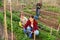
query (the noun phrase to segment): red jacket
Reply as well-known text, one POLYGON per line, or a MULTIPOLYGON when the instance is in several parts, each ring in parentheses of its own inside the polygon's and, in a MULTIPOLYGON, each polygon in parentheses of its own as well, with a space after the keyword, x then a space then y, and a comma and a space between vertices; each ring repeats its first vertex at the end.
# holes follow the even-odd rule
MULTIPOLYGON (((35 19, 33 23, 33 27, 32 31, 35 32, 33 31, 38 30, 37 21, 35 19)), ((31 28, 31 23, 29 19, 26 24, 24 26, 25 30, 29 25, 31 28)))

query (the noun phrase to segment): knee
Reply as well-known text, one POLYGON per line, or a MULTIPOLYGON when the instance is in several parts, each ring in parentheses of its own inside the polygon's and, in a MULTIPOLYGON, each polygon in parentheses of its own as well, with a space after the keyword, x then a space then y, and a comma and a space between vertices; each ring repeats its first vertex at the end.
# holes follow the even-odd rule
POLYGON ((34 16, 34 19, 38 20, 36 19, 40 18, 38 16, 34 16))
POLYGON ((34 32, 35 35, 39 35, 39 31, 37 30, 35 31, 34 32))
POLYGON ((31 31, 31 27, 28 26, 27 29, 29 31, 31 31))
POLYGON ((26 33, 26 29, 23 29, 24 33, 26 33))

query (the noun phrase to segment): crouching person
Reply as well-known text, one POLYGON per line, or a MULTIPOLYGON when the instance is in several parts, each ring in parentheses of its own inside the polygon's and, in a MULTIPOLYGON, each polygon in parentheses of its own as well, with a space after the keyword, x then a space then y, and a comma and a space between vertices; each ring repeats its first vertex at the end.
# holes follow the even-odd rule
POLYGON ((24 26, 24 33, 28 33, 29 38, 31 38, 33 33, 36 35, 40 34, 39 33, 38 29, 37 22, 34 18, 34 16, 30 16, 29 20, 27 22, 24 26))

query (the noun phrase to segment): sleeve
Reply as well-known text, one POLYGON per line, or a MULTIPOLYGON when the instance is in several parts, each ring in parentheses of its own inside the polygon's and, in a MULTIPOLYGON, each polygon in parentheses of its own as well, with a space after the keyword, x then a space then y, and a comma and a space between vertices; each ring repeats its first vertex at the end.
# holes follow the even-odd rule
POLYGON ((22 19, 20 17, 20 21, 22 24, 22 19))
POLYGON ((35 20, 35 29, 33 30, 38 30, 38 25, 37 27, 38 24, 35 20))
POLYGON ((28 20, 26 17, 25 19, 26 23, 28 20))
POLYGON ((29 24, 29 19, 24 26, 25 30, 29 24))

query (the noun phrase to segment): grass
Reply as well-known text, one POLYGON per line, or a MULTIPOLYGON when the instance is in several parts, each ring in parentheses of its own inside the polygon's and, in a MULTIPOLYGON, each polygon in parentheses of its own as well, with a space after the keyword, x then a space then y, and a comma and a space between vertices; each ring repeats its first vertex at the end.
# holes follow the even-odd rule
MULTIPOLYGON (((19 17, 17 18, 17 16, 13 14, 13 22, 12 23, 13 23, 14 34, 16 35, 16 40, 30 40, 28 39, 29 38, 24 36, 25 35, 19 26, 19 21, 18 21, 19 19, 18 19, 19 17), (17 20, 16 19, 17 19, 17 20), (24 38, 23 37, 24 37, 24 38), (23 39, 22 39, 23 38, 23 39)), ((9 13, 7 12, 7 25, 8 25, 8 30, 11 30, 11 25, 10 25, 10 17, 9 17, 10 16, 9 13)), ((0 19, 0 22, 2 22, 3 23, 2 20, 3 20, 3 13, 0 13, 1 17, 0 17, 1 19, 0 19)))
MULTIPOLYGON (((17 20, 13 20, 13 24, 14 32, 16 35, 16 39, 19 40, 29 40, 29 38, 24 36, 24 34, 22 30, 21 29, 18 24, 18 20, 16 21, 17 20), (24 38, 23 39, 23 37, 24 37, 24 38)), ((44 32, 41 31, 40 39, 41 37, 42 39, 43 40, 44 36, 45 36, 45 39, 44 40, 48 39, 48 37, 47 39, 48 35, 46 35, 50 33, 45 32, 47 33, 45 34, 42 33, 46 33, 43 31, 44 32)), ((10 17, 6 16, 9 18, 7 20, 8 24, 8 28, 11 28, 9 27, 10 23, 10 17)), ((16 17, 18 16, 16 16, 15 19, 18 19, 16 17)), ((2 15, 1 13, 0 15, 2 15)), ((1 18, 0 20, 2 20, 1 18)), ((7 13, 7 15, 8 15, 8 14, 7 13)), ((53 38, 52 37, 52 39, 53 39, 53 38)))
MULTIPOLYGON (((27 37, 26 36, 21 29, 19 25, 19 20, 20 22, 19 18, 20 20, 19 16, 16 16, 21 13, 15 14, 17 13, 13 12, 13 25, 14 33, 16 36, 16 40, 31 40, 27 37)), ((40 25, 43 30, 40 30, 40 33, 39 38, 42 40, 56 40, 58 36, 57 37, 55 33, 57 33, 53 31, 54 33, 54 34, 50 36, 50 28, 49 28, 40 22, 39 25, 39 27, 40 25)), ((9 31, 11 27, 10 26, 10 15, 8 10, 7 12, 7 21, 8 29, 9 31)), ((0 12, 0 17, 1 15, 0 19, 1 23, 3 19, 3 12, 0 12)), ((28 13, 29 13, 29 12, 28 11, 28 13)), ((31 13, 32 13, 32 12, 31 11, 31 13)))
POLYGON ((3 6, 2 0, 0 0, 0 7, 4 7, 3 6))
MULTIPOLYGON (((51 6, 47 4, 43 4, 41 9, 43 9, 47 11, 52 11, 53 12, 60 13, 60 7, 52 6, 51 6)), ((35 7, 36 6, 32 6, 34 5, 32 4, 27 6, 24 8, 31 9, 35 7)))
MULTIPOLYGON (((23 31, 24 30, 20 30, 23 28, 20 28, 19 23, 20 19, 19 16, 20 12, 16 11, 18 12, 14 11, 13 12, 13 23, 12 21, 13 25, 13 29, 15 30, 13 30, 16 37, 16 40, 31 40, 27 37, 26 36, 23 31)), ((54 34, 50 35, 50 31, 51 29, 47 26, 44 24, 40 22, 39 23, 38 25, 41 27, 41 30, 39 30, 40 32, 39 38, 42 40, 57 40, 55 39, 60 38, 60 34, 57 35, 56 36, 56 31, 57 30, 53 29, 53 33, 54 34)), ((44 9, 50 11, 56 12, 60 13, 60 8, 51 6, 46 6, 48 7, 44 6, 43 7, 44 9)), ((30 6, 27 6, 27 8, 24 8, 24 12, 29 13, 35 15, 35 12, 33 12, 30 10, 33 6, 34 5, 30 6)), ((8 10, 7 13, 7 20, 8 30, 11 30, 10 19, 10 15, 8 10)), ((3 25, 3 20, 4 16, 3 18, 3 12, 0 12, 0 21, 3 25)), ((3 4, 0 2, 0 6, 1 8, 3 4)), ((60 33, 60 31, 58 32, 60 33)))
MULTIPOLYGON (((42 26, 42 27, 46 32, 50 32, 50 28, 49 28, 42 26)), ((53 32, 55 33, 56 36, 56 29, 55 32, 53 28, 53 32)), ((39 25, 41 26, 40 23, 39 25)), ((42 24, 42 23, 41 22, 41 24, 42 24)), ((44 25, 44 24, 43 23, 43 25, 44 25)))
MULTIPOLYGON (((51 29, 50 28, 47 28, 43 26, 42 29, 44 29, 46 31, 50 32, 51 29), (46 28, 46 29, 45 28, 46 28), (47 29, 47 30, 46 30, 47 29)), ((35 13, 32 13, 32 11, 26 10, 24 12, 26 12, 33 15, 35 15, 35 13)), ((56 30, 53 30, 53 33, 55 33, 56 36, 56 30)), ((45 17, 43 14, 43 17, 46 18, 47 16, 45 17)), ((51 17, 48 17, 50 19, 51 17)), ((44 23, 43 25, 45 25, 44 23)), ((42 15, 41 15, 42 16, 42 15)), ((42 23, 41 24, 42 24, 42 23)))
MULTIPOLYGON (((25 8, 23 11, 30 14, 35 15, 36 15, 36 12, 33 12, 31 9, 25 8)), ((59 19, 56 15, 55 17, 53 16, 48 16, 40 14, 40 16, 44 17, 42 18, 48 18, 46 19, 51 20, 51 18, 55 18, 59 20, 59 19)))
POLYGON ((46 4, 43 4, 42 9, 47 10, 45 11, 50 11, 58 13, 60 13, 60 7, 51 6, 46 4))

